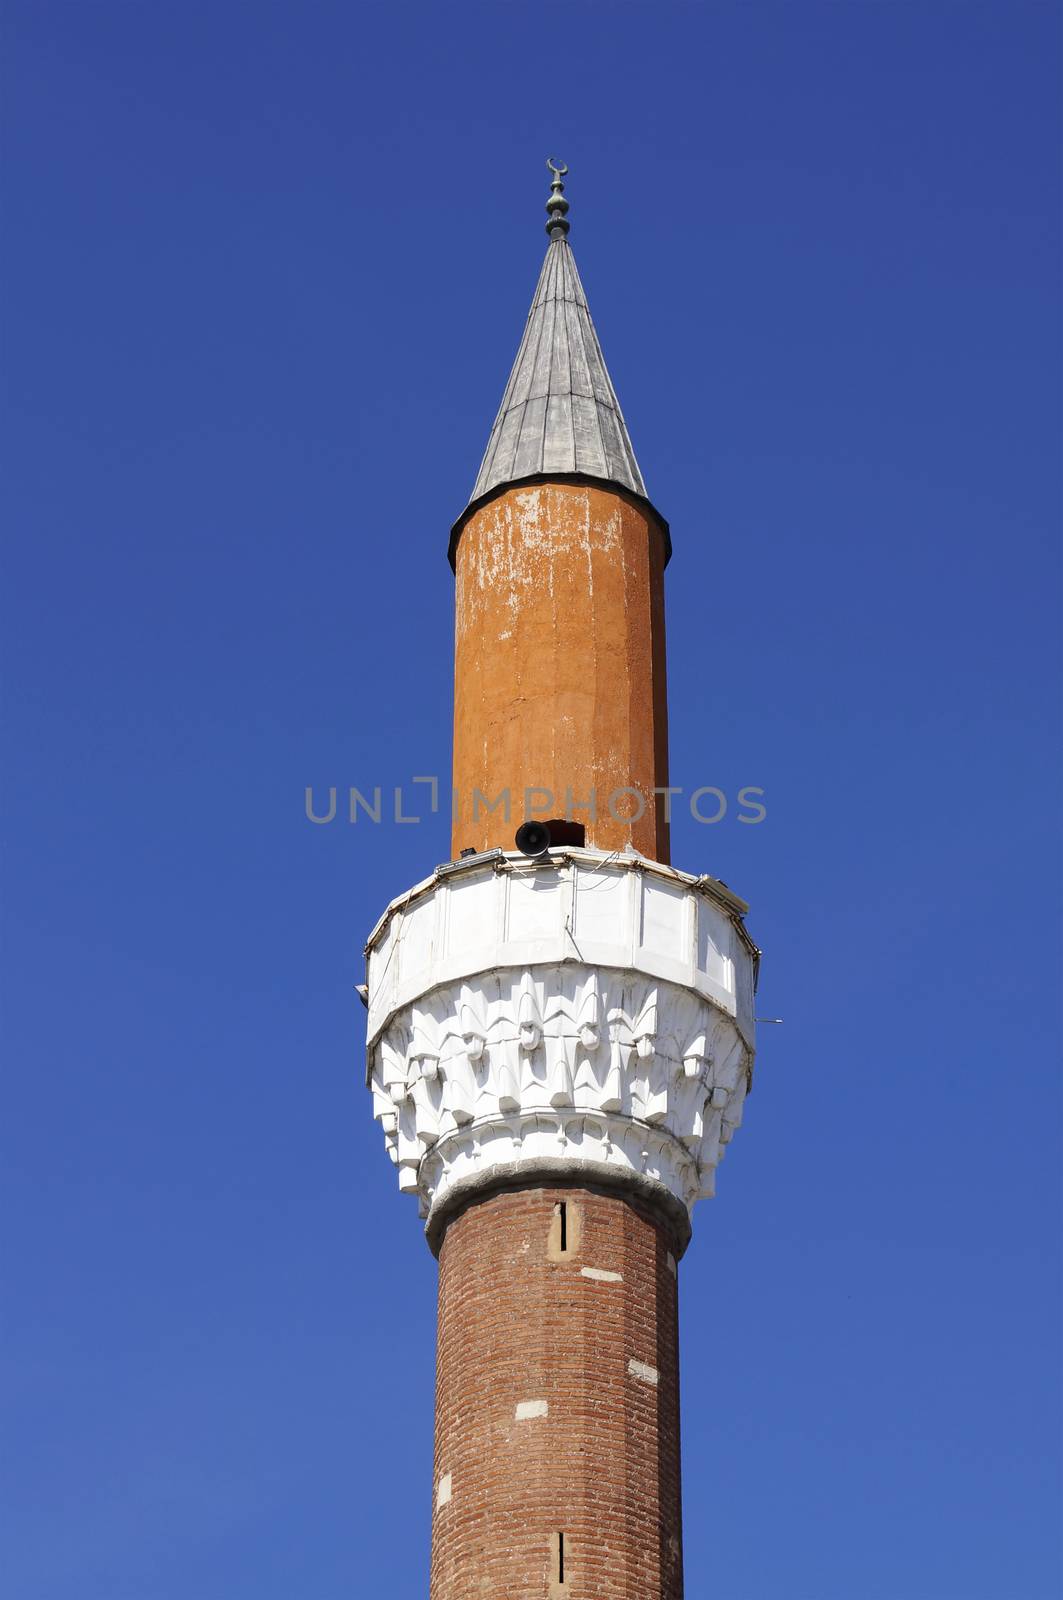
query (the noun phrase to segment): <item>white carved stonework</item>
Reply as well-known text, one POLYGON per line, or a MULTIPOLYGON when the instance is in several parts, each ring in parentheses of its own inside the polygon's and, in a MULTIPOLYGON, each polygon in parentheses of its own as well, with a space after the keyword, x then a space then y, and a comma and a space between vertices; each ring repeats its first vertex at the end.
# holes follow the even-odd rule
POLYGON ((741 1117, 753 1060, 752 1000, 757 953, 741 923, 745 905, 715 880, 694 878, 637 857, 570 848, 537 862, 499 852, 446 866, 390 907, 368 941, 368 1080, 401 1189, 417 1194, 426 1217, 455 1189, 497 1176, 563 1170, 661 1186, 686 1209, 713 1192, 715 1170, 741 1117))

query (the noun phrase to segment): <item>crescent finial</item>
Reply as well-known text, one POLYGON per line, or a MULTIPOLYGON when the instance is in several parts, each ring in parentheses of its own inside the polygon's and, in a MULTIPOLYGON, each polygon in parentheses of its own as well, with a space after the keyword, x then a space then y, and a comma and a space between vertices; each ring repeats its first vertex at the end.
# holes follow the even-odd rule
POLYGON ((556 162, 554 158, 547 158, 546 165, 553 175, 550 196, 546 204, 549 219, 546 225, 546 230, 551 241, 564 238, 569 231, 570 223, 565 219, 570 205, 564 197, 564 185, 561 178, 569 172, 567 164, 556 162))

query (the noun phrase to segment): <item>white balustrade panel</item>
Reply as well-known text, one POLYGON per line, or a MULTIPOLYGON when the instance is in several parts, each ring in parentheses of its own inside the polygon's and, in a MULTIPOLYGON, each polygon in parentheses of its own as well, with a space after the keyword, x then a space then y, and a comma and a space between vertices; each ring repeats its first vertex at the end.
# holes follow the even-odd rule
POLYGON ((742 903, 718 886, 633 857, 562 851, 539 863, 511 855, 447 866, 390 907, 368 942, 368 1078, 390 1156, 399 1169, 400 1187, 418 1194, 425 1215, 456 1185, 538 1164, 592 1165, 661 1185, 686 1207, 713 1191, 714 1171, 740 1118, 752 1068, 755 951, 741 923, 742 903))

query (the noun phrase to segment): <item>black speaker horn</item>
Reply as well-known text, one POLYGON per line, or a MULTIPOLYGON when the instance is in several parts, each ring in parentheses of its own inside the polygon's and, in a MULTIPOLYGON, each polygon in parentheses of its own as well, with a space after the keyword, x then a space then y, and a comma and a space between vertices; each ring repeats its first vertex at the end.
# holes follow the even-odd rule
POLYGON ((546 855, 551 845, 551 833, 549 828, 544 822, 536 820, 527 820, 519 827, 515 836, 515 845, 524 855, 533 858, 540 858, 546 855))

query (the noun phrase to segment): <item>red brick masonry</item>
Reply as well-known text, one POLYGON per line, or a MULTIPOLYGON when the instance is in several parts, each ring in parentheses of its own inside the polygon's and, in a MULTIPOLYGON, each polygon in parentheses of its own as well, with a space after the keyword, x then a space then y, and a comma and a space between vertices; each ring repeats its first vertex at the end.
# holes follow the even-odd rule
POLYGON ((682 1593, 676 1248, 666 1225, 640 1201, 604 1190, 529 1186, 474 1201, 449 1224, 440 1253, 440 1267, 431 1600, 586 1600, 678 1600, 682 1593))

